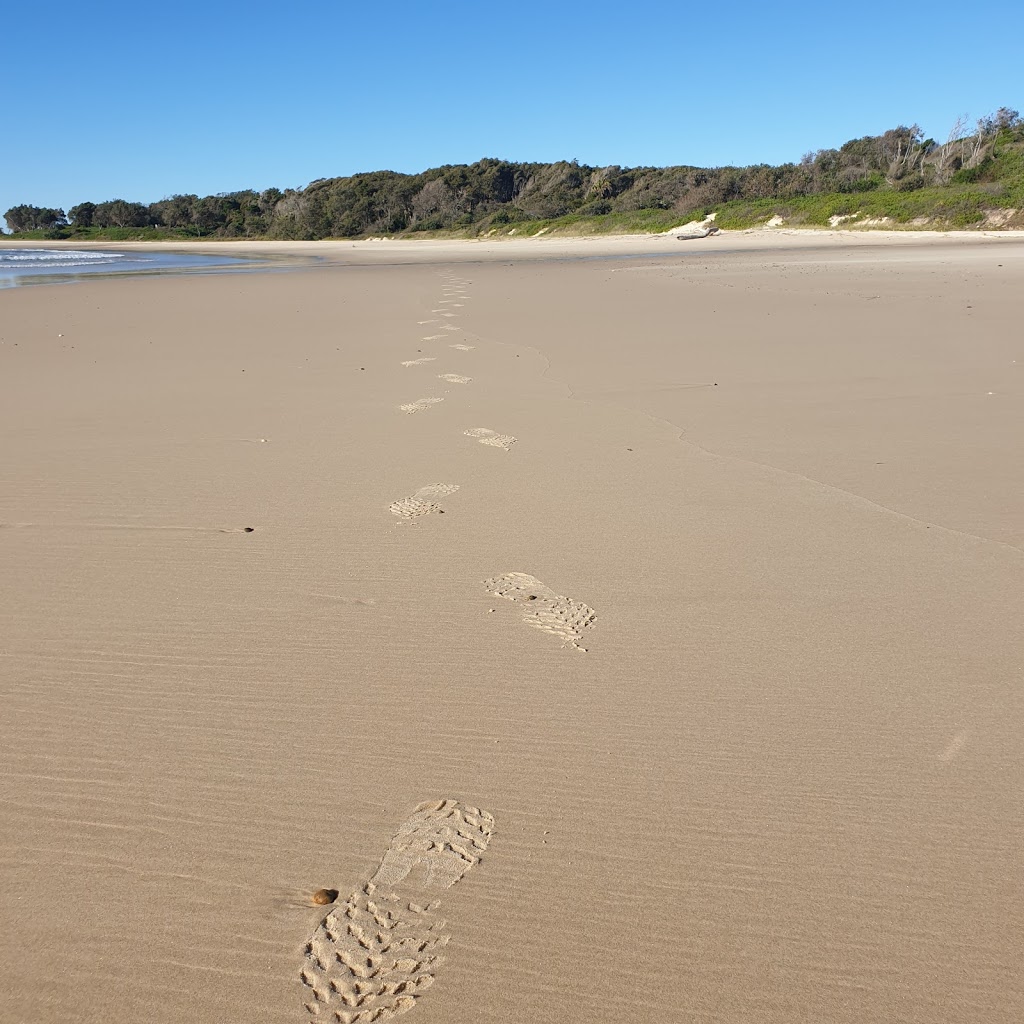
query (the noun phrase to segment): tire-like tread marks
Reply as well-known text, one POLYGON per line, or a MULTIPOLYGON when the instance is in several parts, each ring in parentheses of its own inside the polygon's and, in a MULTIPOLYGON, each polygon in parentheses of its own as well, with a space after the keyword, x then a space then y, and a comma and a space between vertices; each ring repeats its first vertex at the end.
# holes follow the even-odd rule
POLYGON ((560 637, 566 645, 583 652, 587 649, 580 644, 585 630, 593 627, 597 616, 593 609, 585 604, 557 594, 533 576, 523 573, 511 572, 486 580, 484 584, 488 592, 523 605, 523 621, 530 626, 560 637))
POLYGON ((371 881, 328 914, 306 945, 306 960, 299 977, 307 990, 304 1006, 312 1024, 327 1021, 356 1024, 385 1021, 410 1010, 433 983, 443 957, 440 952, 450 939, 445 920, 438 913, 439 901, 421 902, 395 890, 417 868, 418 891, 438 892, 451 887, 478 862, 493 833, 494 818, 486 812, 448 799, 421 804, 398 830, 371 881))

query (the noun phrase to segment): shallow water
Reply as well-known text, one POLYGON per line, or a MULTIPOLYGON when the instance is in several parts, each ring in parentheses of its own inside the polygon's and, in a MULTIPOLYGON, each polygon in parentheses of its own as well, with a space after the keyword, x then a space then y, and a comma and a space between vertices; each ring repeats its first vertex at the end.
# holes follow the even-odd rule
POLYGON ((0 288, 43 283, 49 284, 71 282, 99 274, 146 274, 158 272, 220 272, 249 269, 262 262, 243 257, 165 252, 150 253, 89 250, 26 248, 21 249, 0 247, 0 288))

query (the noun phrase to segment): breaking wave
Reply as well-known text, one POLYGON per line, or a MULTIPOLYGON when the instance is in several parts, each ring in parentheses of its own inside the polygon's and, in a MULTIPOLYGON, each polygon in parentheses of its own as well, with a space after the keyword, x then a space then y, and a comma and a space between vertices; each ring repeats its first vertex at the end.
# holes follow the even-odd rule
POLYGON ((119 263, 152 262, 146 257, 115 252, 41 249, 21 249, 5 250, 0 247, 0 268, 31 270, 96 266, 119 263))

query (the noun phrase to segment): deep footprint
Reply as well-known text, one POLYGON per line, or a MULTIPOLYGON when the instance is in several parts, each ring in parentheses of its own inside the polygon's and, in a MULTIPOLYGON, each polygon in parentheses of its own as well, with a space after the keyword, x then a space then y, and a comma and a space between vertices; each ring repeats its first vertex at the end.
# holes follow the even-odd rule
POLYGON ((445 920, 438 914, 439 902, 430 898, 454 885, 478 862, 493 835, 494 818, 486 812, 448 799, 421 804, 397 832, 371 880, 325 918, 306 945, 306 961, 299 977, 309 991, 304 1006, 313 1022, 329 1020, 355 1024, 384 1021, 412 1009, 432 983, 444 958, 439 953, 450 939, 445 920))
POLYGON ((433 513, 443 513, 444 509, 436 503, 427 499, 451 494, 459 490, 459 485, 451 484, 435 484, 425 486, 417 490, 414 495, 397 500, 390 505, 389 509, 394 515, 406 518, 414 518, 433 513))
POLYGON ((484 584, 488 592, 523 605, 523 621, 530 626, 560 637, 565 645, 586 653, 580 642, 586 629, 593 628, 597 614, 587 605, 557 594, 530 574, 512 572, 486 580, 484 584))

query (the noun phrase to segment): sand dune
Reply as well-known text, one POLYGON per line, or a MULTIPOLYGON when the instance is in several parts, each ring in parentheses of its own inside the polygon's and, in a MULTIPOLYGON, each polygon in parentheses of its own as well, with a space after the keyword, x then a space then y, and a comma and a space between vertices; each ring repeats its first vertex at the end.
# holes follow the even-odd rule
POLYGON ((288 258, 317 253, 328 262, 283 273, 105 280, 0 293, 0 707, 0 1022, 274 1022, 445 1021, 1014 1024, 1024 1016, 1020 758, 1024 360, 1018 329, 1024 242, 1005 240, 720 235, 694 243, 660 240, 256 246, 288 258))

